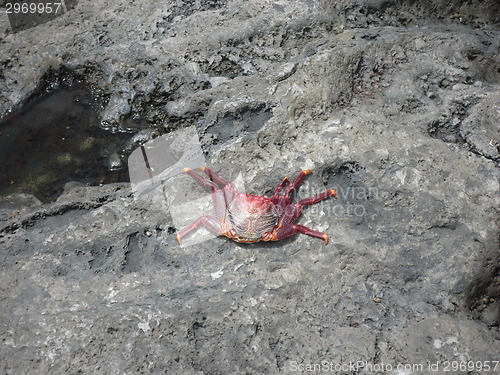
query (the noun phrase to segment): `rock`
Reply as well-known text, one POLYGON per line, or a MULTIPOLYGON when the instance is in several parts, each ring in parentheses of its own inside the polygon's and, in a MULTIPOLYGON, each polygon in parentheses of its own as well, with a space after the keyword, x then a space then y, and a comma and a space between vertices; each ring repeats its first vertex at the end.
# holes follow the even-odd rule
MULTIPOLYGON (((270 195, 283 178, 306 168, 314 171, 295 194, 296 201, 333 187, 339 196, 306 208, 298 223, 328 233, 330 244, 302 234, 276 243, 240 244, 218 237, 184 247, 178 246, 171 208, 178 199, 188 203, 211 193, 184 175, 162 181, 137 197, 126 182, 93 186, 69 184, 57 201, 43 204, 31 196, 0 197, 0 301, 0 373, 284 373, 334 371, 341 373, 444 373, 447 362, 469 365, 469 374, 482 374, 486 362, 498 360, 500 312, 498 217, 498 90, 499 6, 496 1, 410 2, 360 0, 351 2, 309 1, 172 1, 137 5, 110 0, 99 3, 81 0, 64 15, 30 29, 8 34, 0 38, 0 111, 1 115, 59 84, 85 82, 95 96, 102 127, 114 132, 134 132, 126 150, 174 130, 196 127, 206 163, 232 181, 242 175, 246 193, 270 195)), ((121 150, 103 146, 100 157, 122 163, 126 160, 121 150)), ((198 217, 194 202, 188 214, 198 217)))
POLYGON ((500 127, 497 125, 500 124, 500 94, 496 93, 492 93, 482 100, 472 109, 470 114, 460 125, 460 134, 472 151, 497 162, 500 160, 500 127))
POLYGON ((119 169, 123 167, 123 164, 119 154, 117 153, 111 153, 113 154, 109 155, 107 161, 109 170, 111 171, 119 169))
POLYGON ((221 85, 230 81, 230 79, 226 77, 213 77, 209 79, 209 81, 212 87, 216 87, 221 85))

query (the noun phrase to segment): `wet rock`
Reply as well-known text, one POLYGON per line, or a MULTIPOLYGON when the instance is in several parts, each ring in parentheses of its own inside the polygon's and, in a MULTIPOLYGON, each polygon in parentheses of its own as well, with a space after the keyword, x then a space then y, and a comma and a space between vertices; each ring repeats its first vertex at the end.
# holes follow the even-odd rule
POLYGON ((108 156, 107 163, 108 163, 108 167, 110 171, 117 170, 123 167, 123 164, 120 155, 117 153, 112 153, 112 154, 108 156))
POLYGON ((131 137, 126 144, 124 148, 127 152, 130 152, 134 150, 141 145, 159 136, 159 133, 157 129, 151 128, 149 129, 145 129, 138 132, 131 137))
MULTIPOLYGON (((247 193, 270 195, 283 178, 306 168, 314 171, 292 197, 296 201, 334 187, 339 196, 305 208, 299 223, 329 234, 330 244, 302 234, 276 243, 239 244, 220 237, 180 248, 171 211, 170 179, 137 197, 128 184, 69 185, 55 202, 42 204, 32 197, 2 198, 0 205, 0 337, 0 373, 279 373, 295 373, 322 363, 335 367, 358 361, 364 365, 344 373, 390 372, 387 366, 414 365, 399 372, 425 373, 430 363, 443 372, 446 361, 473 362, 470 374, 481 374, 479 364, 498 359, 499 290, 498 195, 497 105, 500 76, 496 62, 499 47, 498 4, 493 1, 424 2, 368 1, 337 2, 323 1, 175 1, 137 5, 108 0, 96 7, 95 2, 80 1, 70 12, 45 24, 1 38, 0 113, 5 113, 35 93, 69 77, 83 77, 97 99, 102 126, 113 131, 137 133, 125 147, 130 149, 168 131, 195 125, 208 165, 233 181, 241 171, 247 193)), ((178 195, 194 200, 211 193, 183 175, 176 177, 178 195)), ((100 158, 117 157, 119 150, 99 144, 100 158)), ((78 142, 82 148, 94 143, 86 137, 78 142)), ((190 214, 198 216, 193 202, 190 214)))

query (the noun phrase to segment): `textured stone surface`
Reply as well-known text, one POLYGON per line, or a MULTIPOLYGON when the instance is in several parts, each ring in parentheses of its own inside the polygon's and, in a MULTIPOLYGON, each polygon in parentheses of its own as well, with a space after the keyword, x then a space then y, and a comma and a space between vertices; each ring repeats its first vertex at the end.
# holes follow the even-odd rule
MULTIPOLYGON (((84 80, 96 96, 103 129, 140 132, 128 147, 133 147, 153 135, 195 124, 209 165, 231 179, 242 171, 248 193, 267 194, 284 178, 304 169, 315 170, 296 196, 304 197, 333 187, 340 197, 306 209, 299 223, 329 233, 330 244, 302 234, 277 243, 242 245, 220 237, 185 248, 178 246, 168 204, 161 194, 135 200, 128 183, 89 187, 72 183, 56 202, 45 204, 22 194, 0 200, 0 337, 0 373, 164 373, 203 374, 292 373, 313 368, 314 364, 345 365, 359 361, 374 365, 416 365, 404 374, 426 373, 428 364, 438 363, 442 373, 446 361, 498 361, 500 309, 498 221, 499 19, 500 9, 495 1, 454 2, 445 6, 436 1, 411 2, 243 1, 181 1, 130 3, 111 1, 80 1, 70 12, 45 24, 0 38, 0 113, 4 114, 25 100, 61 82, 84 80)), ((185 182, 196 194, 207 194, 186 178, 185 182)), ((365 366, 356 373, 376 373, 365 366)), ((353 368, 344 368, 338 373, 354 373, 353 368)))

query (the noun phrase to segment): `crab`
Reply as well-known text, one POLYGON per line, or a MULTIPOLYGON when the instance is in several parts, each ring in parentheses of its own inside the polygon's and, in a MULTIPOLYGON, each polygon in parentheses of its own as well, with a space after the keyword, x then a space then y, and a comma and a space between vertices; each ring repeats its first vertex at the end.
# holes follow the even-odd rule
POLYGON ((247 194, 238 192, 234 184, 225 178, 217 174, 207 167, 198 168, 209 177, 207 178, 188 168, 181 170, 203 186, 211 189, 214 206, 214 216, 209 215, 201 216, 188 226, 177 233, 177 240, 180 245, 182 238, 202 225, 218 235, 225 236, 237 242, 244 243, 253 243, 261 241, 279 241, 300 232, 307 235, 323 239, 328 245, 328 237, 326 233, 320 232, 298 224, 293 223, 301 216, 303 206, 315 204, 331 196, 337 197, 335 190, 331 189, 313 197, 303 199, 296 203, 292 203, 289 194, 298 187, 307 174, 311 174, 312 170, 302 170, 290 184, 288 176, 277 186, 272 197, 247 194))

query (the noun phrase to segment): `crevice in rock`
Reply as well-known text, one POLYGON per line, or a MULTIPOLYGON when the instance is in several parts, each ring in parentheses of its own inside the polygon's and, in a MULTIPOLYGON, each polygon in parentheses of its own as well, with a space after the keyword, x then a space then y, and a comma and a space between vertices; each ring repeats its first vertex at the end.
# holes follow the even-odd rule
POLYGON ((141 237, 137 231, 127 236, 126 244, 124 247, 124 259, 122 264, 121 269, 124 274, 128 273, 137 272, 141 269, 141 241, 141 237))
POLYGON ((440 117, 429 122, 427 126, 427 132, 430 137, 441 140, 448 143, 455 143, 461 145, 465 143, 465 141, 460 132, 460 126, 464 119, 468 117, 470 113, 470 109, 479 102, 480 98, 474 97, 470 97, 465 100, 453 100, 447 107, 447 113, 443 113, 440 117))
POLYGON ((17 229, 31 227, 35 225, 36 221, 49 217, 60 215, 62 215, 70 211, 79 210, 90 210, 98 208, 104 205, 110 200, 114 199, 112 195, 109 195, 100 197, 94 201, 82 202, 73 202, 61 205, 56 205, 50 206, 46 209, 29 214, 22 218, 8 224, 0 229, 0 234, 13 234, 17 229))
POLYGON ((471 313, 474 318, 481 320, 490 326, 500 326, 500 254, 498 251, 498 240, 488 245, 489 249, 483 260, 480 268, 477 272, 474 280, 470 283, 465 292, 465 306, 471 313))

